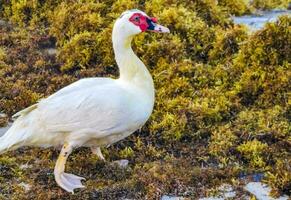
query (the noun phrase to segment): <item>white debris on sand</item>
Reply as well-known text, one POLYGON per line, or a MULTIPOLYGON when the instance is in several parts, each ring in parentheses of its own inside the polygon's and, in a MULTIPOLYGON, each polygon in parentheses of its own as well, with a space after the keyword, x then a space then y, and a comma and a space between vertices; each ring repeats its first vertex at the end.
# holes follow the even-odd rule
POLYGON ((21 186, 25 191, 26 192, 30 191, 31 187, 32 186, 23 182, 22 182, 18 185, 21 186))
POLYGON ((128 166, 129 162, 128 160, 124 159, 120 160, 117 160, 112 162, 112 164, 116 165, 121 168, 126 168, 128 166))
POLYGON ((58 51, 56 48, 49 48, 45 49, 45 51, 47 54, 52 56, 57 55, 58 51))
POLYGON ((32 168, 32 165, 24 164, 22 164, 18 167, 21 169, 25 169, 32 168))
POLYGON ((0 118, 6 118, 8 116, 4 113, 1 113, 0 111, 0 118))
POLYGON ((277 198, 273 198, 269 196, 271 189, 271 188, 267 186, 267 185, 260 182, 250 182, 243 188, 247 191, 251 193, 259 200, 287 200, 289 199, 286 195, 282 197, 277 198))

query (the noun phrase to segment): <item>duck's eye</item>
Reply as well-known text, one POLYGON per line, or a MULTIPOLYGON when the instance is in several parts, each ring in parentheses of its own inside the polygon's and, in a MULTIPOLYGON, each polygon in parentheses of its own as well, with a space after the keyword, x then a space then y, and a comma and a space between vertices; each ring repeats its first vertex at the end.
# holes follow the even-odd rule
POLYGON ((140 16, 135 16, 134 19, 134 21, 139 22, 140 20, 140 16))

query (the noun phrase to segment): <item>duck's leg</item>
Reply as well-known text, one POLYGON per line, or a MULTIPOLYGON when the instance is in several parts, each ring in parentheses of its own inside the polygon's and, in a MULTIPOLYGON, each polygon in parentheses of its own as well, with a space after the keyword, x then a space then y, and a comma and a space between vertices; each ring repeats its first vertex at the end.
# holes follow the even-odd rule
POLYGON ((72 174, 68 174, 64 172, 65 168, 65 165, 68 157, 72 151, 73 149, 72 145, 65 143, 62 148, 61 152, 57 160, 56 165, 54 171, 55 179, 58 185, 68 192, 70 192, 74 193, 74 189, 80 188, 84 188, 85 186, 82 185, 81 180, 84 180, 84 178, 80 177, 77 176, 72 174))
POLYGON ((105 159, 101 151, 100 147, 91 147, 91 149, 92 153, 98 156, 98 158, 104 161, 105 161, 105 159))

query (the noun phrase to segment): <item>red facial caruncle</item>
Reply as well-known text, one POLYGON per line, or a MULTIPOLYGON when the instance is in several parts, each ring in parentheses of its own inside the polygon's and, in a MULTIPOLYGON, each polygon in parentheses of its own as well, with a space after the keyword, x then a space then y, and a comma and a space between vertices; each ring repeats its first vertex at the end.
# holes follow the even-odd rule
POLYGON ((148 17, 143 15, 140 13, 135 13, 130 17, 129 21, 133 23, 134 25, 139 26, 139 27, 143 33, 144 32, 152 25, 149 23, 153 22, 156 23, 157 21, 157 19, 155 18, 148 18, 148 17))

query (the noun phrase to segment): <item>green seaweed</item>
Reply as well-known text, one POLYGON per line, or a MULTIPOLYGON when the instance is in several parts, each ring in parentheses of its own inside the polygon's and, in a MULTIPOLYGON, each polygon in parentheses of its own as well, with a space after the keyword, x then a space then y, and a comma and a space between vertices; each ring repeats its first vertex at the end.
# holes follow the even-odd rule
MULTIPOLYGON (((0 17, 8 23, 0 27, 0 110, 9 116, 81 78, 96 76, 119 77, 114 57, 111 40, 111 31, 115 19, 126 9, 138 8, 143 10, 151 16, 157 16, 160 23, 170 28, 172 34, 166 35, 142 33, 133 40, 133 48, 149 69, 154 79, 156 90, 156 99, 154 111, 149 121, 140 131, 110 147, 102 150, 108 161, 124 158, 129 160, 129 168, 121 169, 109 163, 98 160, 88 149, 82 148, 75 151, 68 161, 67 170, 85 176, 87 189, 77 191, 75 195, 69 195, 56 185, 53 175, 53 169, 58 153, 55 149, 24 148, 0 156, 0 199, 114 199, 119 198, 146 199, 156 199, 165 194, 179 195, 195 199, 199 197, 212 194, 221 183, 232 183, 242 190, 239 173, 266 172, 264 180, 272 187, 273 195, 290 194, 290 113, 290 74, 291 48, 290 16, 284 16, 274 23, 269 23, 262 29, 250 34, 244 26, 234 25, 229 16, 233 14, 240 15, 253 12, 255 8, 264 9, 286 6, 286 1, 267 1, 263 6, 257 1, 220 1, 211 0, 203 1, 178 0, 123 1, 96 1, 92 0, 72 1, 0 1, 0 17), (23 182, 32 186, 27 192, 21 184, 23 182)), ((7 123, 8 117, 0 118, 0 127, 7 123)))

